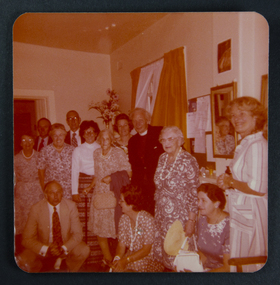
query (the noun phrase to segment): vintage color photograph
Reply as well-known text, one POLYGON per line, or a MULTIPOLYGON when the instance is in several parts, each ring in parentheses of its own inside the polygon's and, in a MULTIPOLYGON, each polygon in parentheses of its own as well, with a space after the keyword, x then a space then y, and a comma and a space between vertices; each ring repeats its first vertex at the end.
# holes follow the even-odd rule
POLYGON ((27 273, 108 272, 185 272, 256 272, 265 265, 268 255, 268 145, 267 120, 269 27, 264 17, 255 12, 181 13, 26 13, 17 18, 13 27, 13 90, 14 112, 14 257, 19 268, 27 273))

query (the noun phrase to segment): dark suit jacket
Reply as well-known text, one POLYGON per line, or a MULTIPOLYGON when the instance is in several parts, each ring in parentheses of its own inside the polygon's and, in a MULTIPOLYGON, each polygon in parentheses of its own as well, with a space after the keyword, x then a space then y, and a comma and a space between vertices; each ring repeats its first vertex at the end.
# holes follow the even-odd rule
MULTIPOLYGON (((71 140, 70 131, 68 131, 66 136, 65 139, 65 143, 69 144, 70 146, 71 144, 71 140)), ((85 142, 85 140, 82 136, 81 139, 81 144, 85 142)))
MULTIPOLYGON (((48 204, 47 200, 43 199, 37 203, 32 206, 28 218, 27 223, 24 230, 23 235, 23 239, 22 243, 25 248, 29 249, 38 254, 40 251, 43 245, 49 246, 50 222, 48 204)), ((83 234, 76 203, 70 200, 63 198, 60 204, 60 216, 61 230, 63 243, 67 248, 69 252, 82 241, 83 234)))
MULTIPOLYGON (((137 183, 135 184, 143 185, 143 184, 152 186, 154 189, 154 176, 155 172, 158 162, 159 157, 164 151, 160 142, 159 141, 159 135, 163 127, 157 126, 150 126, 149 124, 148 128, 146 145, 145 149, 144 164, 138 155, 137 150, 139 144, 140 136, 138 133, 132 137, 129 141, 128 146, 128 150, 129 160, 132 167, 132 183, 137 183), (147 180, 143 181, 146 176, 147 180)), ((147 189, 143 189, 144 192, 147 189)))
MULTIPOLYGON (((34 142, 34 147, 33 147, 37 152, 38 150, 39 145, 38 147, 39 136, 37 136, 34 142)), ((51 144, 52 143, 52 139, 49 135, 48 140, 48 144, 47 145, 51 144)))

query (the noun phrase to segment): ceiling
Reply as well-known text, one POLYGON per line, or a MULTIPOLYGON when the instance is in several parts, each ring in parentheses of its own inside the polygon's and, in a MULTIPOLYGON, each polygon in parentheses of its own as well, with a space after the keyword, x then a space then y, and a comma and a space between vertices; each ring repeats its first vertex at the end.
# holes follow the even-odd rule
POLYGON ((15 22, 13 30, 13 40, 19 42, 43 46, 95 53, 110 54, 124 44, 145 30, 163 17, 168 13, 27 13, 20 16, 15 22))

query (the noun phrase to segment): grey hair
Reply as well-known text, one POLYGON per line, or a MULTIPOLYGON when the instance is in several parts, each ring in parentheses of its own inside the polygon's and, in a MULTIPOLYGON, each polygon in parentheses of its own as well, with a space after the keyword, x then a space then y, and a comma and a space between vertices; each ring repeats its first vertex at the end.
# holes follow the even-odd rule
POLYGON ((59 123, 54 123, 56 124, 51 125, 49 133, 50 136, 52 136, 55 129, 60 129, 64 131, 66 136, 67 133, 64 125, 59 123))
POLYGON ((185 142, 183 133, 182 132, 177 126, 165 126, 161 131, 160 135, 159 136, 159 140, 161 140, 163 134, 169 131, 173 132, 176 136, 176 137, 180 139, 180 145, 182 146, 184 143, 185 142))
POLYGON ((111 140, 111 144, 112 144, 114 140, 114 136, 112 132, 108 129, 105 129, 101 130, 96 140, 100 145, 101 141, 101 138, 103 134, 104 133, 108 133, 111 140))
POLYGON ((148 123, 152 122, 151 121, 151 114, 143 108, 135 108, 130 114, 130 119, 133 120, 133 115, 134 117, 135 112, 142 112, 144 115, 148 123))

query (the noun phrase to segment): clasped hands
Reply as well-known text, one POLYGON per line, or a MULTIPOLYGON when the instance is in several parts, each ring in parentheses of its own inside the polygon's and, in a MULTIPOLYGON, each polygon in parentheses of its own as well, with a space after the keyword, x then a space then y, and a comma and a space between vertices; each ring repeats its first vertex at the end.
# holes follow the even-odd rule
POLYGON ((51 243, 48 248, 46 255, 48 257, 62 257, 66 256, 65 253, 64 249, 60 246, 57 245, 53 243, 51 243))

